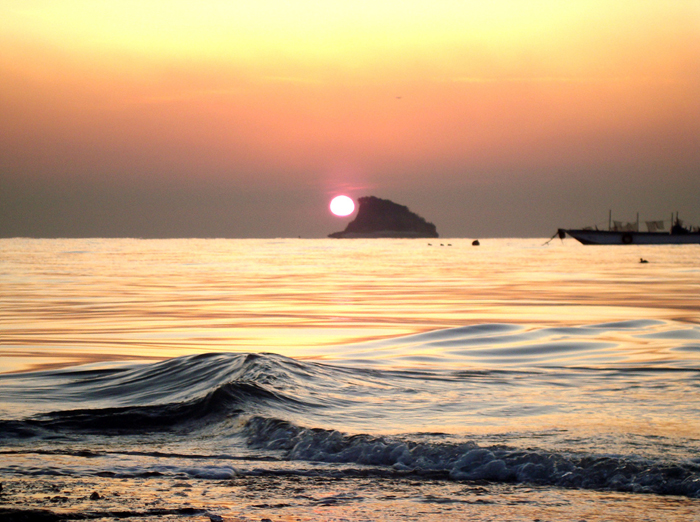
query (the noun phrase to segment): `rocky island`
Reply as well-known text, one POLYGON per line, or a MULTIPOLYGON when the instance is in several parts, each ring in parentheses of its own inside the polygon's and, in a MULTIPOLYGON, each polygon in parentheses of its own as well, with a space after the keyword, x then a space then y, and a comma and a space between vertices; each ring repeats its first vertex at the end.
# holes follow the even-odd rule
POLYGON ((349 223, 344 231, 329 234, 329 238, 434 238, 438 237, 435 225, 409 210, 406 206, 400 205, 389 200, 369 196, 358 198, 359 207, 357 215, 353 221, 349 223))

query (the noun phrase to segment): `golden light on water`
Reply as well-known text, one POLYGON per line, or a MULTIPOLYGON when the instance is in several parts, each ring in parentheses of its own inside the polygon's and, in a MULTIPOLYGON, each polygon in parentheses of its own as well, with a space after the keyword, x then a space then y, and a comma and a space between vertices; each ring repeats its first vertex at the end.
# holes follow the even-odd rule
MULTIPOLYGON (((658 332, 662 341, 627 335, 624 329, 605 341, 627 348, 637 361, 672 356, 663 340, 663 331, 676 320, 697 323, 697 248, 661 247, 586 248, 572 241, 543 248, 540 240, 487 240, 476 250, 469 240, 450 239, 451 247, 430 246, 424 240, 183 240, 151 241, 123 240, 5 240, 3 249, 5 304, 2 320, 3 372, 39 365, 70 364, 77 361, 120 360, 139 357, 162 358, 205 352, 274 351, 291 357, 335 357, 335 346, 400 338, 407 335, 475 324, 509 324, 532 330, 548 327, 609 323, 615 321, 662 321, 647 333, 658 332), (650 264, 639 264, 639 256, 650 260, 650 264)), ((395 357, 417 354, 440 356, 442 347, 402 344, 395 357)), ((359 348, 365 359, 381 356, 377 347, 359 348)), ((514 349, 515 337, 506 341, 514 349)))

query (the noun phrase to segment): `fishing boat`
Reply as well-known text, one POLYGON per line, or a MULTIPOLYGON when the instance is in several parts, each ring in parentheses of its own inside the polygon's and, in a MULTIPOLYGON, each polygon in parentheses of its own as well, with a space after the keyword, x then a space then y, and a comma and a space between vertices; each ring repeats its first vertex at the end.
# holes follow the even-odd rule
POLYGON ((571 229, 558 229, 557 234, 563 240, 567 234, 585 245, 628 245, 635 244, 639 245, 670 244, 700 244, 700 229, 685 226, 676 214, 675 219, 672 215, 670 231, 664 230, 664 221, 654 221, 646 222, 647 228, 646 232, 639 230, 639 216, 636 223, 629 223, 613 222, 610 215, 608 230, 599 230, 595 228, 571 229))

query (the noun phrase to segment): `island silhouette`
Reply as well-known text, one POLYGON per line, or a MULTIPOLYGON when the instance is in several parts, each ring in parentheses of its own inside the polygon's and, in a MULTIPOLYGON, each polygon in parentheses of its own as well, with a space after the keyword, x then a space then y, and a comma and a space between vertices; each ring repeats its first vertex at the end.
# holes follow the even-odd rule
POLYGON ((337 232, 327 235, 331 238, 439 238, 435 225, 428 222, 420 216, 410 211, 407 206, 401 205, 389 200, 378 198, 374 196, 366 196, 358 199, 359 208, 355 219, 347 225, 344 231, 337 232))

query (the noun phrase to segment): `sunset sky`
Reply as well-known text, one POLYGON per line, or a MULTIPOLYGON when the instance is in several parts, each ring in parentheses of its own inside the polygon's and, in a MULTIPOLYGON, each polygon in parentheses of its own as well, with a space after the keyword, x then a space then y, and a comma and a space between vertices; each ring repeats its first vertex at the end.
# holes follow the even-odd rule
POLYGON ((609 208, 618 220, 668 219, 673 211, 700 226, 700 0, 613 2, 609 0, 354 0, 350 1, 274 0, 0 0, 0 236, 273 237, 320 237, 343 228, 351 218, 334 217, 327 208, 333 195, 373 195, 402 203, 435 224, 442 237, 550 237, 558 227, 607 223, 609 208))

